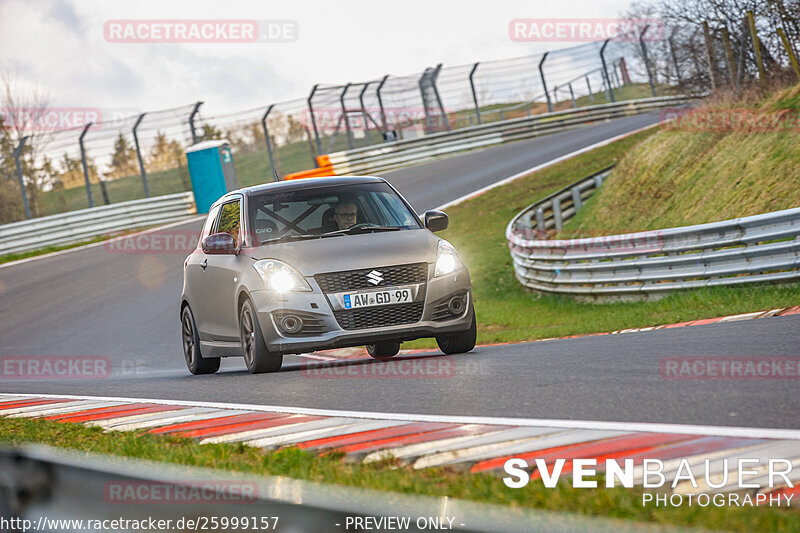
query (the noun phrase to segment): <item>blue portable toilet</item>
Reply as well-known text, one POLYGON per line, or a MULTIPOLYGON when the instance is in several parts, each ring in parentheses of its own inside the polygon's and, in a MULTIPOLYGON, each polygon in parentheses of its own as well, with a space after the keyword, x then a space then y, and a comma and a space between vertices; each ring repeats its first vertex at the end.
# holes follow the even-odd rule
POLYGON ((211 205, 226 193, 239 188, 229 142, 225 140, 210 140, 198 143, 186 149, 186 154, 193 191, 198 214, 208 213, 211 205))

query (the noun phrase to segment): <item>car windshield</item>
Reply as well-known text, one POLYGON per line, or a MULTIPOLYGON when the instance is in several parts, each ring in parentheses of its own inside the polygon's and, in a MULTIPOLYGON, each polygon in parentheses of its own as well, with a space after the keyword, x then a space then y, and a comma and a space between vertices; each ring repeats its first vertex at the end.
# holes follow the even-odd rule
POLYGON ((385 182, 268 192, 252 195, 250 202, 249 222, 259 244, 296 239, 319 238, 380 231, 394 231, 421 228, 419 220, 392 188, 385 182))

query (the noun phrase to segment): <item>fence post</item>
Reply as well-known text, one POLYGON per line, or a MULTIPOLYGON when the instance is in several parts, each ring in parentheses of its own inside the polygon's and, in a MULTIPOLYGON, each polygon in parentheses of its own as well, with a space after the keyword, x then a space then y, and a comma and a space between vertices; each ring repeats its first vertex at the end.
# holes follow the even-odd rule
POLYGON ((15 149, 13 153, 15 164, 23 201, 25 215, 26 219, 31 220, 31 213, 25 184, 20 162, 20 155, 29 136, 23 136, 20 140, 18 145, 15 149))
POLYGON ((79 138, 79 143, 81 154, 81 160, 84 174, 86 190, 89 203, 89 207, 94 207, 90 181, 83 139, 89 129, 93 124, 93 122, 89 122, 84 128, 79 138))
POLYGON ((150 196, 145 167, 141 153, 140 145, 137 133, 137 129, 146 114, 145 112, 139 115, 132 129, 132 132, 135 144, 140 171, 141 176, 144 188, 145 197, 149 198, 150 196))
POLYGON ((438 77, 440 71, 443 65, 441 62, 436 67, 432 76, 432 83, 434 92, 440 111, 440 117, 444 118, 444 123, 447 131, 451 130, 449 121, 449 117, 446 115, 437 85, 438 77))
POLYGON ((191 132, 192 140, 192 144, 197 144, 198 140, 196 133, 196 129, 194 120, 198 112, 200 107, 203 103, 202 101, 198 101, 194 106, 189 118, 189 123, 191 132))
POLYGON ((679 85, 681 82, 682 84, 680 72, 679 65, 675 51, 673 36, 677 28, 675 28, 669 38, 669 42, 670 52, 673 63, 675 69, 676 79, 679 85))
POLYGON ((715 62, 713 51, 713 46, 709 26, 707 21, 703 21, 702 26, 704 35, 706 51, 706 55, 708 66, 708 71, 711 83, 712 90, 716 90, 717 84, 715 62))
POLYGON ((586 74, 585 78, 589 95, 591 104, 592 103, 594 103, 594 97, 591 86, 589 76, 587 75, 586 74))
POLYGON ((650 86, 652 97, 656 97, 656 91, 653 76, 651 69, 646 46, 643 38, 650 26, 648 23, 642 30, 639 35, 639 41, 642 52, 646 70, 648 77, 648 81, 650 86))
POLYGON ((611 39, 607 39, 602 46, 600 50, 600 55, 602 67, 603 79, 606 87, 607 95, 609 99, 612 103, 616 101, 614 96, 613 89, 610 82, 607 66, 604 55, 605 50, 607 46, 611 39))
POLYGON ((736 88, 736 81, 738 77, 736 70, 736 66, 732 49, 729 32, 726 26, 722 26, 721 35, 725 51, 728 70, 730 77, 731 86, 736 88))
POLYGON ((269 114, 276 104, 270 104, 261 119, 263 132, 264 134, 271 168, 276 179, 276 181, 280 181, 279 175, 275 161, 272 147, 267 123, 269 114))
POLYGON ((482 124, 481 114, 476 91, 474 83, 474 75, 479 65, 479 62, 476 62, 473 66, 470 72, 469 77, 469 81, 471 89, 478 124, 482 124))
POLYGON ((316 151, 316 155, 321 155, 322 152, 321 147, 321 143, 313 109, 312 99, 318 88, 319 84, 315 84, 307 100, 307 104, 308 106, 314 132, 315 137, 316 151))
POLYGON ((363 98, 365 93, 372 82, 367 82, 362 89, 359 94, 359 102, 361 107, 362 115, 364 122, 365 135, 367 140, 367 144, 370 145, 372 144, 371 140, 371 136, 368 119, 372 119, 368 115, 365 107, 363 98))
POLYGON ((553 112, 553 107, 547 87, 545 77, 543 71, 543 65, 549 53, 550 52, 545 52, 542 57, 538 65, 539 72, 547 103, 548 112, 553 112))
POLYGON ((756 59, 759 72, 760 85, 765 88, 767 83, 765 70, 758 37, 755 24, 754 16, 752 11, 747 11, 747 18, 756 59))
POLYGON ((569 90, 573 108, 577 108, 577 105, 573 89, 571 82, 568 85, 569 90))
POLYGON ((788 55, 793 68, 799 80, 800 80, 800 65, 793 49, 784 32, 782 28, 778 28, 777 32, 785 48, 788 55))
POLYGON ((351 85, 349 81, 344 87, 340 95, 340 102, 342 113, 343 118, 345 125, 346 134, 348 143, 348 148, 352 150, 354 148, 353 143, 352 133, 350 127, 349 119, 345 105, 345 101, 344 100, 347 92, 351 85))
POLYGON ((387 126, 385 112, 383 103, 381 95, 381 91, 383 87, 389 76, 390 75, 385 75, 382 79, 377 88, 376 93, 380 111, 381 122, 383 130, 387 132, 387 126))

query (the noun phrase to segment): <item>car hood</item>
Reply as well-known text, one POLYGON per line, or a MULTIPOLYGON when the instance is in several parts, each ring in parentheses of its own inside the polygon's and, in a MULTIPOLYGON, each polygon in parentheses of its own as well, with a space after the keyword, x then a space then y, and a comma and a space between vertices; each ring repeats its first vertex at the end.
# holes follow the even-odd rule
POLYGON ((313 276, 320 273, 381 267, 422 262, 431 263, 436 261, 439 238, 427 229, 418 229, 358 234, 265 245, 255 248, 251 254, 254 259, 275 259, 286 262, 298 270, 304 276, 313 276))

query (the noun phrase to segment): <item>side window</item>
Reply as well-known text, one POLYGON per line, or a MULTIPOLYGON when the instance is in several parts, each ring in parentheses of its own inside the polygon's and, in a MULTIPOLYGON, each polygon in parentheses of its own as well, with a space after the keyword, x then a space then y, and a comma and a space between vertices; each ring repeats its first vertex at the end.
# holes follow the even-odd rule
POLYGON ((219 213, 219 206, 215 206, 209 213, 202 229, 198 245, 202 245, 202 241, 206 237, 211 234, 213 226, 216 220, 219 213))
POLYGON ((240 245, 239 230, 240 232, 240 203, 239 200, 223 204, 221 211, 220 219, 217 232, 224 233, 228 233, 233 236, 237 247, 240 245))

